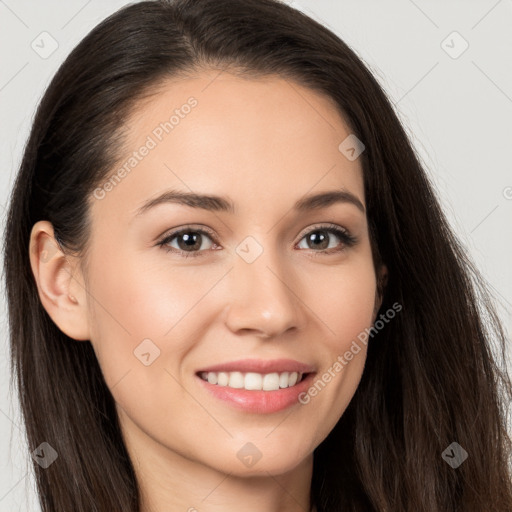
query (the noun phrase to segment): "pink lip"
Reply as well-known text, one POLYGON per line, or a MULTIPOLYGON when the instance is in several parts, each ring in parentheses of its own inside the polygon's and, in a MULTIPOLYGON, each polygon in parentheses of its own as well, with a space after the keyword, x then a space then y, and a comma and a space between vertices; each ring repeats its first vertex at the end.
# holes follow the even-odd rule
POLYGON ((271 413, 280 411, 292 406, 299 404, 299 395, 305 392, 311 386, 315 373, 310 373, 305 376, 302 381, 292 387, 271 391, 238 389, 215 385, 196 376, 202 386, 215 397, 238 409, 252 413, 271 413))
POLYGON ((203 372, 233 372, 238 371, 242 373, 254 372, 263 374, 276 372, 279 373, 286 372, 309 373, 316 371, 314 366, 303 363, 290 359, 259 360, 257 359, 246 359, 219 364, 199 370, 195 373, 199 374, 203 372))

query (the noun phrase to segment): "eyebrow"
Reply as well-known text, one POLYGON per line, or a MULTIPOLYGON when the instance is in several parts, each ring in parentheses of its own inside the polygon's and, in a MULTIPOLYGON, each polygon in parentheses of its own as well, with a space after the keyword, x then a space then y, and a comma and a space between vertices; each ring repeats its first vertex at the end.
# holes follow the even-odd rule
MULTIPOLYGON (((208 195, 176 190, 168 190, 156 197, 147 201, 137 210, 135 215, 138 216, 159 205, 169 203, 184 205, 189 207, 203 209, 208 211, 219 212, 235 213, 235 205, 229 198, 215 195, 208 195)), ((294 210, 301 212, 326 208, 334 204, 341 203, 351 204, 355 206, 363 213, 365 213, 365 208, 361 201, 353 194, 345 190, 341 189, 318 193, 306 196, 298 200, 293 207, 294 210)))

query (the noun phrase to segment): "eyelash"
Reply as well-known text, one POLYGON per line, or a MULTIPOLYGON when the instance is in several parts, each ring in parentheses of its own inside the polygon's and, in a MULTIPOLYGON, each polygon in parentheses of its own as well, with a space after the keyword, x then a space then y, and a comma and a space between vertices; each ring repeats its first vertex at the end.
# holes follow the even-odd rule
MULTIPOLYGON (((304 234, 300 240, 304 239, 308 235, 317 231, 325 231, 333 234, 339 237, 343 244, 341 249, 325 249, 318 251, 313 251, 314 256, 325 254, 339 253, 353 246, 358 242, 357 238, 353 236, 346 230, 334 224, 328 224, 315 226, 309 231, 304 234)), ((217 244, 213 233, 206 229, 202 228, 195 228, 188 226, 180 229, 169 234, 157 244, 167 252, 176 252, 186 258, 191 257, 199 257, 204 255, 207 250, 193 251, 188 252, 166 246, 176 237, 186 233, 197 233, 210 237, 216 246, 217 244)))

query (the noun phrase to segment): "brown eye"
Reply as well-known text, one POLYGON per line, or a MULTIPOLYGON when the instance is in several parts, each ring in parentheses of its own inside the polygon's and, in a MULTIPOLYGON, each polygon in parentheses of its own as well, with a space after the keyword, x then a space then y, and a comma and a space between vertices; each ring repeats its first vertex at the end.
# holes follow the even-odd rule
POLYGON ((165 237, 158 245, 162 247, 169 252, 175 251, 184 254, 185 257, 192 256, 197 256, 211 248, 214 244, 210 233, 202 229, 196 229, 186 228, 174 232, 165 237), (210 240, 210 245, 204 243, 205 239, 210 240), (176 243, 176 245, 170 245, 176 243))
POLYGON ((302 239, 306 241, 307 247, 302 247, 300 248, 312 249, 316 252, 323 253, 339 252, 354 245, 357 241, 357 239, 349 234, 346 230, 340 228, 335 225, 329 226, 318 226, 307 233, 302 239), (336 237, 341 243, 336 244, 335 239, 336 237))

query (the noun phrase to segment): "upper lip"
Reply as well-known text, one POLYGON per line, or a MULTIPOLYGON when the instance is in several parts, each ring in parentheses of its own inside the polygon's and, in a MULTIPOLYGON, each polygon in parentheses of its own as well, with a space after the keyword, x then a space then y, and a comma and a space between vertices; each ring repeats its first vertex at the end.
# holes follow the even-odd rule
POLYGON ((208 372, 234 372, 236 371, 244 373, 250 372, 266 374, 275 372, 279 373, 286 372, 309 373, 315 371, 314 366, 291 359, 275 359, 271 360, 251 359, 243 359, 219 364, 198 370, 197 373, 208 372))

